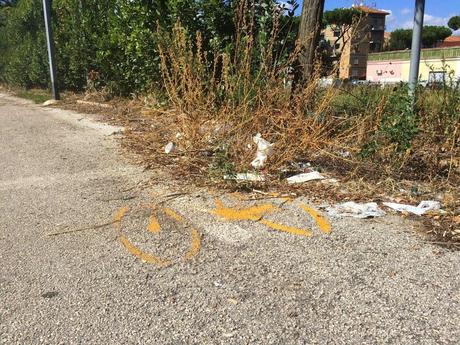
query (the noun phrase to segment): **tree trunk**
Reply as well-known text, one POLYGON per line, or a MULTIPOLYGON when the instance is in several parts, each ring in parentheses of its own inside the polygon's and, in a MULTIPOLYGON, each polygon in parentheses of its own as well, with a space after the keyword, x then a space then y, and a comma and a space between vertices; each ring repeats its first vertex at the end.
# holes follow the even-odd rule
POLYGON ((299 58, 300 69, 299 72, 303 81, 308 81, 312 77, 314 70, 314 64, 321 31, 321 26, 325 0, 304 0, 303 3, 301 18, 299 30, 299 38, 302 49, 299 58))

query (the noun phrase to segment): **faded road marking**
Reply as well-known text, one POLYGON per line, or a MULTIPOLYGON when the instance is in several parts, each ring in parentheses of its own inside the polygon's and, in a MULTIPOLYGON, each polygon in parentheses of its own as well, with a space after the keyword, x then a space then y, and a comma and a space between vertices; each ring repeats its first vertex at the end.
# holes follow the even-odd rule
POLYGON ((308 213, 314 220, 322 232, 328 234, 331 232, 331 225, 328 220, 324 217, 317 211, 311 207, 303 204, 299 206, 308 213))
POLYGON ((201 237, 199 233, 196 229, 192 229, 191 232, 192 239, 191 242, 190 250, 184 255, 185 260, 188 260, 192 258, 200 251, 201 247, 201 237))
POLYGON ((263 219, 262 218, 259 222, 267 226, 272 229, 288 233, 296 235, 308 237, 312 236, 312 232, 309 230, 292 227, 281 224, 275 223, 271 221, 263 219))
POLYGON ((175 220, 182 223, 184 222, 184 219, 177 213, 171 209, 165 207, 163 210, 166 214, 175 220))
POLYGON ((153 213, 150 218, 149 223, 147 228, 149 232, 154 233, 159 233, 161 228, 161 227, 155 215, 153 213))
POLYGON ((280 231, 301 236, 309 237, 313 234, 310 230, 293 227, 263 219, 263 216, 269 213, 279 210, 280 209, 272 204, 263 204, 246 208, 229 208, 224 206, 221 200, 215 199, 216 208, 213 212, 224 219, 237 221, 240 220, 246 220, 257 221, 274 230, 280 231))
POLYGON ((224 206, 221 200, 217 199, 215 200, 216 208, 214 211, 215 214, 225 219, 230 220, 247 220, 258 221, 266 214, 277 210, 277 207, 271 204, 264 204, 247 208, 228 208, 224 206))
MULTIPOLYGON (((130 253, 140 259, 144 262, 156 265, 160 267, 165 267, 175 263, 174 261, 162 258, 158 256, 144 252, 131 242, 129 240, 122 232, 121 222, 129 210, 129 207, 121 207, 116 213, 114 217, 114 224, 119 233, 119 239, 121 243, 128 251, 130 253)), ((201 248, 201 235, 196 229, 192 228, 190 230, 191 240, 190 247, 183 257, 184 260, 189 260, 198 254, 201 248)), ((151 233, 159 233, 161 230, 161 226, 155 214, 154 213, 156 208, 152 207, 152 213, 149 219, 149 223, 146 230, 151 233)), ((164 208, 163 211, 168 217, 179 223, 185 223, 185 219, 180 215, 171 209, 169 208, 164 208)))
POLYGON ((124 235, 120 235, 120 241, 123 245, 129 252, 143 261, 147 263, 154 264, 161 267, 165 267, 173 263, 169 260, 162 259, 159 257, 146 253, 142 251, 129 241, 124 235))

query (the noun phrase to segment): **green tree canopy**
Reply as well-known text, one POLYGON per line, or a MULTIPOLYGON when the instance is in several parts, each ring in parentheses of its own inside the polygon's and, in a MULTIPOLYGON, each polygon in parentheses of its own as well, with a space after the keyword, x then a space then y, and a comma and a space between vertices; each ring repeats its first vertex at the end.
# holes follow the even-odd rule
POLYGON ((325 11, 323 16, 324 24, 328 25, 341 26, 349 26, 353 24, 353 21, 362 16, 362 12, 355 8, 337 8, 329 11, 325 11))
MULTIPOLYGON (((451 29, 441 26, 424 26, 422 33, 422 43, 423 47, 428 48, 433 47, 439 42, 452 35, 451 29)), ((398 29, 392 32, 389 44, 389 50, 402 50, 411 48, 412 40, 412 29, 398 29)))
POLYGON ((453 16, 448 22, 448 27, 455 31, 459 29, 460 29, 460 15, 456 15, 458 16, 453 16))
POLYGON ((452 33, 450 29, 446 27, 442 26, 427 26, 423 28, 422 35, 422 42, 425 48, 426 47, 433 47, 437 44, 435 43, 441 42, 448 37, 452 35, 452 33))

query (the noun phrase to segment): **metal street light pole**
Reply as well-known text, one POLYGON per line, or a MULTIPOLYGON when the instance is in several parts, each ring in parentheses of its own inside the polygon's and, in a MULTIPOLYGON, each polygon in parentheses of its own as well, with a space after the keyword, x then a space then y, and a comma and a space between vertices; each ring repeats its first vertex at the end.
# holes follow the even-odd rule
POLYGON ((424 16, 425 6, 425 0, 416 0, 414 18, 414 22, 412 38, 411 55, 410 67, 409 78, 409 89, 412 96, 415 95, 415 91, 418 83, 419 70, 421 50, 422 32, 424 16))
POLYGON ((46 34, 48 54, 50 71, 50 75, 52 96, 55 101, 60 99, 58 90, 57 85, 56 73, 54 45, 51 23, 51 5, 50 0, 43 0, 43 5, 44 15, 46 34))

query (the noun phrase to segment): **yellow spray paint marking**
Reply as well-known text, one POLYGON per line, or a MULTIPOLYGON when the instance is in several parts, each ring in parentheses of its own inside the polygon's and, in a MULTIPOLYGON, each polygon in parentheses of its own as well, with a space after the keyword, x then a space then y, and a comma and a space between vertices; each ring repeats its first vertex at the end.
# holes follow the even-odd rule
POLYGON ((328 234, 331 232, 331 225, 327 219, 322 216, 319 212, 307 205, 300 205, 300 207, 308 213, 315 221, 322 232, 328 234))
POLYGON ((247 220, 258 221, 263 224, 272 229, 293 234, 307 237, 312 235, 311 231, 288 226, 281 224, 275 223, 261 218, 266 214, 272 212, 279 209, 277 207, 271 204, 264 204, 247 208, 240 209, 224 207, 223 202, 217 199, 215 200, 216 206, 214 213, 223 218, 230 220, 247 220))
POLYGON ((164 212, 169 216, 179 222, 184 222, 184 220, 181 216, 171 209, 169 208, 163 208, 164 212))
POLYGON ((184 258, 187 260, 191 259, 192 258, 200 251, 201 245, 201 237, 199 233, 196 229, 192 229, 191 232, 192 239, 191 244, 190 250, 185 254, 184 258))
POLYGON ((263 217, 266 214, 277 210, 277 207, 271 204, 264 204, 247 208, 230 208, 224 207, 223 203, 218 199, 215 200, 216 208, 214 211, 214 213, 219 216, 228 220, 250 220, 257 221, 263 217))
MULTIPOLYGON (((165 267, 174 263, 172 260, 164 259, 160 257, 144 252, 131 242, 129 240, 121 231, 121 222, 130 208, 126 207, 121 207, 114 216, 114 223, 119 232, 119 239, 123 246, 133 255, 147 263, 154 264, 161 267, 165 267)), ((190 260, 201 250, 201 238, 200 234, 197 230, 192 228, 191 231, 191 240, 190 249, 185 254, 183 258, 185 260, 190 260)), ((159 233, 162 228, 155 215, 152 213, 147 228, 148 231, 154 233, 159 233)), ((178 222, 185 222, 184 218, 170 208, 164 208, 163 210, 169 217, 178 222)), ((152 212, 156 210, 153 207, 152 212)))
POLYGON ((129 209, 129 208, 125 206, 125 207, 120 208, 117 212, 114 217, 114 222, 119 229, 120 225, 122 219, 125 215, 129 209))
POLYGON ((157 266, 164 267, 170 265, 172 262, 168 260, 165 260, 153 255, 146 253, 142 251, 129 241, 124 235, 120 235, 120 241, 127 250, 132 254, 145 262, 157 265, 157 266))
POLYGON ((292 227, 281 224, 275 223, 264 219, 260 219, 259 222, 275 230, 276 230, 292 234, 297 235, 308 237, 312 236, 312 232, 309 230, 292 227))
POLYGON ((155 215, 153 213, 150 218, 149 223, 147 229, 149 232, 154 233, 159 233, 161 228, 161 227, 155 215))

